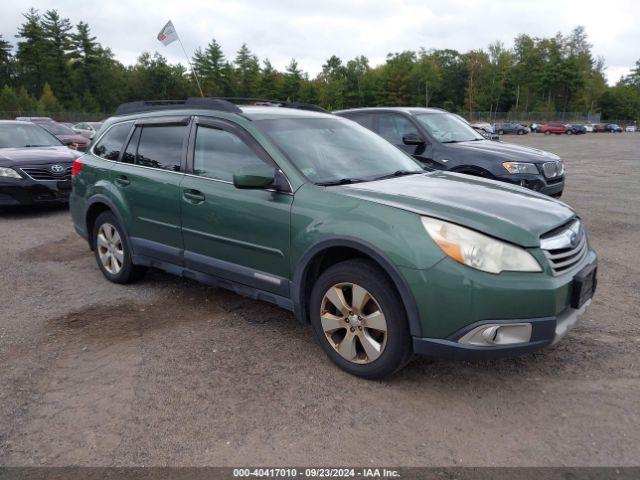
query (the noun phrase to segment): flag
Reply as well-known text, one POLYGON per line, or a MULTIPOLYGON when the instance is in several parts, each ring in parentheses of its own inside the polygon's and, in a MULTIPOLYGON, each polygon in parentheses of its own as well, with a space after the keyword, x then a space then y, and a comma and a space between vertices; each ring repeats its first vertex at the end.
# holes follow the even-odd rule
POLYGON ((172 21, 168 21, 167 23, 160 32, 156 38, 166 46, 179 39, 176 31, 173 25, 172 21))

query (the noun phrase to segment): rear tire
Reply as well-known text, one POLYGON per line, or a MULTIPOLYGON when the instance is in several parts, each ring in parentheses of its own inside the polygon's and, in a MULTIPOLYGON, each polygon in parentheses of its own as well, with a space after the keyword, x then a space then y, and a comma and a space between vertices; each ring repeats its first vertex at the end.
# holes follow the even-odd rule
POLYGON ((403 304, 392 283, 376 264, 368 260, 355 259, 342 262, 332 266, 322 273, 313 286, 310 299, 310 318, 315 336, 330 359, 342 369, 353 375, 369 379, 377 379, 390 375, 402 368, 412 356, 412 347, 406 314, 403 304))
POLYGON ((131 252, 125 232, 115 215, 108 210, 99 215, 94 222, 92 240, 95 257, 99 267, 105 277, 113 283, 124 284, 132 283, 142 278, 146 272, 146 267, 132 264, 131 252))

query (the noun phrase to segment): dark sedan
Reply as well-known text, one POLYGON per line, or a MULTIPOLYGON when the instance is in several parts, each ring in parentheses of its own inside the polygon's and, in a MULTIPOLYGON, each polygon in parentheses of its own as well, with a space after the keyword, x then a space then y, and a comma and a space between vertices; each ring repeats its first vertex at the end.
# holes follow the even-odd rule
POLYGON ((89 142, 87 138, 68 127, 60 123, 52 121, 34 121, 35 124, 43 128, 58 138, 64 144, 70 148, 83 152, 87 149, 89 142))
POLYGON ((571 130, 572 134, 578 135, 581 134, 585 134, 587 133, 587 129, 585 125, 577 124, 571 124, 566 126, 571 130))
POLYGON ((605 124, 603 130, 604 132, 613 133, 622 133, 623 131, 622 127, 616 124, 610 123, 609 124, 605 124))
POLYGON ((499 135, 508 134, 514 134, 521 135, 529 133, 529 129, 523 125, 518 123, 514 123, 496 123, 494 126, 494 132, 499 135))
POLYGON ((67 202, 71 187, 71 174, 73 161, 79 156, 78 152, 69 149, 53 135, 33 123, 14 121, 0 121, 0 206, 9 206, 42 203, 67 202))

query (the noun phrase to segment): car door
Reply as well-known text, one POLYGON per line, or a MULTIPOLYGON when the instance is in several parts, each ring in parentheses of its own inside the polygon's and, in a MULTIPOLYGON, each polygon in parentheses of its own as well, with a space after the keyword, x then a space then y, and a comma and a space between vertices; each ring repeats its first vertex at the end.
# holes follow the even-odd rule
POLYGON ((126 148, 117 166, 111 171, 112 181, 121 197, 129 216, 128 234, 135 253, 178 264, 182 264, 182 240, 180 210, 180 185, 186 160, 189 117, 155 117, 137 121, 126 148))
POLYGON ((181 187, 182 233, 184 241, 184 265, 195 270, 284 296, 289 294, 290 213, 293 197, 290 191, 277 191, 273 189, 248 190, 236 188, 233 184, 233 174, 238 168, 255 164, 267 164, 277 168, 272 159, 246 131, 235 124, 217 119, 200 117, 193 123, 188 157, 189 165, 181 187))

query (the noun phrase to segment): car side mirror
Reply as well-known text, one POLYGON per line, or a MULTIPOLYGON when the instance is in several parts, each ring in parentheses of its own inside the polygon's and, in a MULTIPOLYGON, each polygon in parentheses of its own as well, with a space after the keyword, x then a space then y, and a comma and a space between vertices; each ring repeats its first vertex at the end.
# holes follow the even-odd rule
POLYGON ((276 174, 275 168, 265 164, 261 164, 259 165, 250 165, 239 168, 234 172, 233 179, 233 183, 236 188, 243 189, 264 189, 274 185, 276 174))
POLYGON ((425 140, 421 138, 418 134, 412 133, 407 133, 409 134, 405 134, 402 138, 404 144, 407 145, 414 145, 416 146, 425 144, 425 140))

